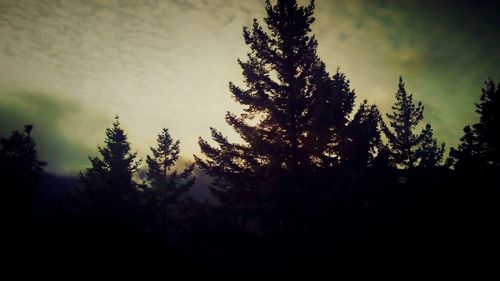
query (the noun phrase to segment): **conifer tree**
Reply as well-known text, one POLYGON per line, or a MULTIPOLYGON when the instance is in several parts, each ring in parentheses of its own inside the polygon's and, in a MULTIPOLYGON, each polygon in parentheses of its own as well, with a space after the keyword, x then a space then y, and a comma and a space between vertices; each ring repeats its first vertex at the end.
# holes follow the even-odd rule
POLYGON ((369 166, 373 163, 375 157, 380 149, 382 144, 379 126, 381 118, 378 108, 374 105, 369 105, 366 99, 364 100, 352 119, 348 124, 346 128, 345 136, 342 140, 341 155, 344 164, 354 168, 361 168, 369 166))
POLYGON ((0 185, 4 192, 4 197, 5 201, 2 204, 10 214, 10 216, 20 215, 20 221, 16 223, 25 223, 26 219, 33 215, 32 211, 34 195, 39 182, 39 177, 47 163, 38 159, 36 144, 31 134, 33 127, 32 125, 25 125, 23 132, 17 131, 13 131, 11 136, 7 138, 2 137, 0 140, 0 185))
POLYGON ((417 149, 417 155, 420 160, 418 166, 426 168, 433 168, 439 166, 443 159, 445 149, 445 145, 443 142, 439 146, 437 141, 433 136, 433 132, 432 128, 430 124, 426 124, 426 125, 421 134, 421 141, 419 146, 417 149))
POLYGON ((421 141, 421 135, 413 132, 423 118, 423 106, 421 102, 414 104, 412 95, 406 92, 402 76, 400 77, 397 91, 395 95, 396 99, 396 103, 392 107, 393 113, 386 114, 390 122, 391 130, 383 123, 383 131, 388 140, 387 145, 387 149, 390 162, 396 167, 406 169, 413 168, 417 165, 418 157, 418 148, 421 141))
POLYGON ((489 79, 482 90, 480 101, 476 106, 476 111, 480 116, 479 122, 471 126, 464 127, 464 135, 460 140, 461 142, 457 149, 451 149, 450 154, 452 158, 456 161, 455 168, 458 171, 465 171, 474 173, 476 175, 490 177, 496 177, 500 171, 500 84, 496 86, 493 80, 489 79))
MULTIPOLYGON (((25 125, 24 132, 13 131, 11 136, 8 138, 0 138, 0 160, 1 170, 4 175, 3 179, 14 179, 10 184, 14 184, 22 183, 27 186, 35 186, 39 175, 43 171, 43 167, 46 163, 37 159, 38 157, 35 142, 31 135, 33 127, 32 125, 25 125)), ((9 185, 6 181, 6 185, 1 185, 4 186, 9 185)))
POLYGON ((97 147, 102 157, 89 157, 92 166, 84 172, 80 173, 80 179, 83 185, 82 196, 83 202, 89 210, 103 214, 120 217, 125 213, 134 212, 134 208, 139 204, 138 186, 133 179, 133 175, 136 171, 140 161, 136 161, 136 153, 132 153, 125 132, 120 126, 119 117, 115 115, 115 120, 111 128, 106 129, 105 147, 97 147))
MULTIPOLYGON (((278 0, 275 6, 266 0, 267 16, 264 20, 267 30, 255 19, 251 28, 243 28, 243 38, 251 50, 246 61, 237 60, 243 71, 246 89, 229 82, 229 88, 235 100, 244 106, 244 113, 238 116, 232 113, 227 113, 226 120, 242 138, 244 143, 240 144, 231 142, 216 129, 211 128, 213 141, 218 144, 214 147, 200 137, 199 144, 205 159, 196 157, 196 161, 200 168, 214 179, 211 190, 225 206, 256 211, 290 204, 295 201, 305 200, 308 185, 312 183, 313 171, 338 165, 341 160, 339 149, 342 136, 354 103, 354 91, 350 90, 349 82, 340 71, 331 77, 316 52, 317 42, 310 27, 314 20, 313 16, 314 2, 304 7, 299 6, 296 1, 278 0)), ((295 211, 301 207, 294 207, 295 211)))
POLYGON ((180 196, 185 193, 193 186, 195 179, 192 175, 193 174, 194 164, 188 165, 180 174, 176 170, 172 170, 179 157, 179 140, 174 142, 169 133, 168 129, 164 128, 157 138, 157 148, 151 147, 151 156, 148 155, 146 161, 148 168, 147 177, 152 194, 150 198, 155 215, 160 218, 162 231, 164 234, 165 230, 169 209, 178 202, 180 196))

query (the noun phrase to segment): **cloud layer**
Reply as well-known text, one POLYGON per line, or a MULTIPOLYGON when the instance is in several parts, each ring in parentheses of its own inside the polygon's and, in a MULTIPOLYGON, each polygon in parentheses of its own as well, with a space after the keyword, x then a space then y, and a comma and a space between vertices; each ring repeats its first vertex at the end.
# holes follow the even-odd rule
POLYGON ((98 143, 87 140, 98 138, 95 134, 96 127, 104 131, 104 124, 111 120, 98 115, 65 98, 52 96, 48 94, 22 91, 11 92, 3 91, 0 95, 0 136, 7 137, 15 130, 22 131, 25 124, 35 124, 33 132, 40 158, 48 163, 46 170, 58 174, 73 174, 78 171, 84 169, 88 160, 88 155, 93 154, 98 143))
MULTIPOLYGON (((110 126, 113 114, 119 114, 135 150, 144 155, 162 127, 168 127, 174 138, 180 138, 182 153, 186 157, 198 152, 196 141, 198 136, 209 137, 208 126, 215 126, 233 138, 237 137, 223 121, 226 110, 238 111, 240 107, 232 101, 227 86, 228 81, 241 82, 241 72, 236 63, 237 57, 244 58, 248 50, 242 39, 242 26, 251 24, 253 18, 262 19, 265 12, 262 1, 216 0, 211 1, 101 0, 12 0, 0 0, 0 84, 2 131, 16 129, 23 122, 35 123, 35 132, 40 131, 40 150, 55 170, 68 171, 87 164, 86 157, 57 152, 63 142, 83 153, 95 153, 95 147, 103 141, 105 127, 110 126)), ((387 112, 392 104, 399 74, 405 76, 408 90, 425 103, 425 119, 433 123, 437 137, 451 145, 457 144, 463 126, 476 120, 473 105, 478 99, 482 82, 489 76, 500 80, 498 65, 500 61, 499 25, 494 14, 497 9, 486 1, 482 6, 462 1, 377 1, 320 1, 316 2, 314 31, 319 42, 319 53, 332 73, 339 65, 350 79, 360 99, 367 98, 387 112)))

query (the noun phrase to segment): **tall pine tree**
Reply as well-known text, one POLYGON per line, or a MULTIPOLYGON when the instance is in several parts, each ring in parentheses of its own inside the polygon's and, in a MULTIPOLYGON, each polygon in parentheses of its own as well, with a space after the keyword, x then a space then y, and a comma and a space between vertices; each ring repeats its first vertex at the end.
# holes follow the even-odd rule
POLYGON ((471 229, 465 232, 469 241, 473 241, 477 249, 496 249, 499 234, 496 222, 500 213, 500 207, 498 203, 500 198, 500 84, 495 84, 491 78, 485 82, 480 100, 476 105, 476 113, 480 115, 479 122, 465 127, 463 136, 458 147, 450 150, 451 161, 454 165, 456 180, 455 188, 459 197, 455 200, 461 205, 457 210, 460 218, 460 224, 456 229, 471 229))
POLYGON ((310 187, 317 178, 313 173, 319 169, 333 167, 341 162, 340 143, 354 103, 355 93, 350 89, 349 82, 340 71, 331 77, 327 72, 324 64, 317 55, 317 41, 311 33, 311 25, 314 21, 313 14, 314 2, 305 7, 298 6, 296 1, 278 0, 275 6, 266 0, 266 29, 255 19, 252 28, 243 28, 243 38, 251 50, 246 61, 237 60, 243 71, 246 88, 242 88, 230 82, 229 87, 235 100, 244 106, 244 113, 239 116, 228 112, 225 119, 243 139, 243 144, 232 143, 218 131, 212 128, 212 139, 218 144, 214 147, 200 137, 199 144, 205 159, 196 156, 197 164, 214 179, 211 190, 229 210, 247 210, 252 213, 264 212, 268 215, 292 210, 298 213, 302 212, 301 204, 306 200, 310 187), (269 212, 272 208, 276 212, 269 212))
POLYGON ((171 214, 173 208, 178 202, 180 196, 184 194, 193 186, 195 179, 192 175, 193 173, 194 164, 188 165, 180 174, 176 170, 172 170, 179 157, 179 140, 173 141, 168 131, 165 127, 157 138, 157 148, 150 147, 152 156, 148 155, 146 161, 148 168, 147 177, 151 193, 150 202, 155 217, 158 218, 161 226, 161 232, 165 233, 167 225, 167 221, 171 214))
POLYGON ((472 173, 477 176, 488 178, 495 178, 499 179, 498 175, 500 172, 500 83, 496 87, 493 80, 489 79, 482 90, 480 101, 476 106, 476 111, 480 116, 479 122, 471 126, 464 127, 464 136, 460 139, 461 142, 457 149, 451 149, 450 154, 455 161, 455 169, 460 172, 472 173))
POLYGON ((435 166, 441 161, 444 148, 444 144, 439 146, 433 136, 433 132, 430 125, 426 125, 421 133, 414 133, 414 131, 423 118, 423 112, 424 108, 421 102, 414 104, 412 94, 406 93, 405 85, 401 76, 399 79, 398 90, 395 95, 396 99, 396 103, 392 107, 393 113, 387 114, 392 130, 390 129, 382 122, 384 135, 387 137, 387 150, 390 163, 395 167, 403 169, 409 169, 414 168, 420 165, 427 166, 435 166))

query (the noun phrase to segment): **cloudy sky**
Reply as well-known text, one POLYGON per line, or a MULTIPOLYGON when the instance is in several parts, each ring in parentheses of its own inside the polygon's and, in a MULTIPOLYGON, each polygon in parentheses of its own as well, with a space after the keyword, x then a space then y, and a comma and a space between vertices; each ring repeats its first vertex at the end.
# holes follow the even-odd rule
MULTIPOLYGON (((239 111, 240 107, 232 100, 227 86, 229 81, 242 83, 241 71, 236 64, 237 58, 244 58, 248 50, 242 39, 242 26, 251 24, 253 18, 262 19, 265 12, 262 0, 0 0, 0 135, 4 136, 26 123, 34 123, 36 140, 41 158, 49 162, 48 171, 59 173, 72 173, 88 165, 87 155, 96 155, 96 147, 103 142, 105 128, 110 126, 114 115, 118 114, 135 150, 144 157, 162 127, 168 127, 173 137, 181 140, 182 155, 188 160, 198 153, 197 136, 208 138, 210 125, 220 129, 233 139, 237 138, 224 120, 225 111, 239 111)), ((500 22, 498 18, 498 1, 341 1, 317 0, 313 30, 319 42, 318 52, 332 74, 338 66, 347 75, 358 96, 358 102, 365 98, 379 106, 385 114, 390 109, 399 76, 404 75, 408 91, 425 104, 425 119, 433 125, 437 137, 449 146, 456 146, 464 125, 475 122, 474 104, 479 98, 483 81, 490 77, 500 82, 500 22)))

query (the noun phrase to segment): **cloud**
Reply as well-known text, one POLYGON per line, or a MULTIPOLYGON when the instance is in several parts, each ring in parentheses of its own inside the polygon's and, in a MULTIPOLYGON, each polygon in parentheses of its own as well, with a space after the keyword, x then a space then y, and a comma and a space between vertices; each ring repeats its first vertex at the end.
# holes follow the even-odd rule
MULTIPOLYGON (((223 120, 226 110, 239 111, 241 107, 233 101, 227 88, 228 81, 241 82, 243 77, 235 59, 245 58, 248 48, 243 42, 242 27, 251 24, 254 17, 260 20, 265 16, 263 1, 214 0, 206 1, 111 0, 107 1, 3 0, 0 4, 0 87, 11 97, 17 88, 26 90, 35 101, 38 94, 63 108, 72 102, 76 112, 85 112, 89 116, 106 116, 89 122, 84 134, 68 125, 80 118, 69 114, 70 110, 62 110, 56 119, 51 113, 46 117, 38 116, 37 123, 61 120, 59 126, 80 137, 77 141, 94 147, 102 141, 104 128, 110 125, 113 114, 119 114, 134 149, 144 156, 162 127, 169 127, 173 137, 181 140, 181 153, 186 157, 198 152, 197 137, 210 138, 208 127, 215 126, 233 139, 237 138, 234 132, 223 120)), ((316 21, 312 28, 319 42, 319 54, 332 73, 339 65, 351 81, 360 100, 367 98, 386 112, 391 109, 399 75, 405 76, 409 91, 426 105, 425 118, 432 123, 437 136, 448 143, 457 143, 463 126, 475 120, 473 105, 479 96, 483 80, 490 76, 500 80, 498 65, 500 59, 499 28, 494 7, 488 1, 486 8, 464 1, 320 1, 316 2, 316 21)), ((20 116, 29 116, 25 101, 23 109, 2 108, 20 116)))
POLYGON ((197 151, 196 139, 199 133, 209 135, 208 126, 225 127, 224 114, 228 107, 235 107, 227 90, 227 81, 239 76, 236 58, 245 54, 245 48, 241 35, 241 25, 251 23, 251 17, 263 15, 263 4, 258 1, 86 1, 37 1, 7 1, 0 5, 5 12, 0 17, 3 51, 0 55, 3 64, 0 70, 0 85, 18 87, 42 92, 61 93, 79 103, 91 107, 97 112, 111 116, 117 113, 121 115, 132 130, 131 135, 132 141, 145 148, 152 140, 154 135, 164 126, 171 127, 172 132, 180 137, 189 155, 197 151), (190 128, 184 128, 187 121, 190 128))
POLYGON ((96 127, 102 127, 101 123, 105 124, 99 116, 89 116, 87 111, 72 101, 44 94, 18 90, 14 92, 0 91, 0 136, 8 137, 13 130, 21 130, 25 124, 34 124, 33 136, 36 142, 40 159, 49 163, 45 170, 59 174, 79 171, 88 165, 88 156, 95 153, 96 147, 95 143, 83 142, 89 138, 96 138, 93 133, 96 127))

